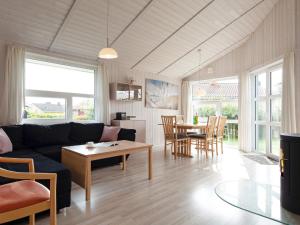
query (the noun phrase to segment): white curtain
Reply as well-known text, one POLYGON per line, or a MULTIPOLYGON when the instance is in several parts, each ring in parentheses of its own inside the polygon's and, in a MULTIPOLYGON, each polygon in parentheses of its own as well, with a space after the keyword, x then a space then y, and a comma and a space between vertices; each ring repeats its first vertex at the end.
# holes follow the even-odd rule
POLYGON ((99 62, 97 71, 98 75, 97 77, 98 79, 99 89, 97 90, 99 102, 98 108, 99 110, 99 121, 104 123, 106 124, 110 124, 110 108, 109 89, 109 80, 107 68, 105 64, 100 64, 99 62))
POLYGON ((282 92, 282 114, 281 119, 282 117, 281 126, 281 132, 290 133, 295 133, 300 130, 297 130, 296 115, 296 89, 295 84, 296 86, 295 73, 295 56, 294 51, 290 53, 285 55, 284 59, 283 68, 282 92))
POLYGON ((0 124, 20 124, 22 121, 22 117, 24 106, 24 85, 25 63, 25 49, 23 48, 12 46, 7 46, 6 59, 5 65, 4 82, 3 89, 1 93, 1 102, 0 124))
POLYGON ((252 148, 251 137, 252 136, 251 129, 251 78, 249 73, 247 72, 243 72, 239 77, 239 123, 238 133, 239 141, 239 149, 246 152, 250 152, 252 148))
POLYGON ((182 82, 181 99, 181 108, 182 113, 184 116, 184 121, 188 123, 192 123, 192 87, 190 82, 188 81, 184 81, 182 82))

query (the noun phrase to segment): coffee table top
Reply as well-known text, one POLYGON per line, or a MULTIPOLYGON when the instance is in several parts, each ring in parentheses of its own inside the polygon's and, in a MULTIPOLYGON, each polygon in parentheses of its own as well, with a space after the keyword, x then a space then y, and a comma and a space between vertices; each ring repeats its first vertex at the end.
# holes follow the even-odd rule
POLYGON ((140 150, 144 148, 148 148, 153 146, 150 144, 143 143, 130 141, 125 140, 121 140, 121 141, 102 143, 95 144, 95 147, 89 148, 91 147, 87 147, 87 145, 81 145, 71 146, 61 147, 65 150, 74 152, 81 155, 87 157, 95 155, 120 152, 120 154, 129 150, 133 151, 136 150, 140 150), (109 146, 114 143, 115 143, 119 144, 115 146, 109 146))

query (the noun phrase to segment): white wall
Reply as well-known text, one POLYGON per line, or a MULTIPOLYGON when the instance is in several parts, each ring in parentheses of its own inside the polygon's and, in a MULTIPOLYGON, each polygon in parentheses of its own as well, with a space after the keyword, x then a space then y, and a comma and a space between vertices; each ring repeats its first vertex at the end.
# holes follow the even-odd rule
POLYGON ((297 127, 300 127, 300 118, 299 120, 300 114, 300 1, 298 0, 296 0, 296 8, 295 6, 296 14, 296 41, 295 60, 295 79, 297 92, 296 94, 296 98, 299 105, 297 106, 296 107, 298 118, 297 123, 297 127))
POLYGON ((202 80, 214 78, 218 78, 237 75, 244 71, 253 70, 262 66, 273 62, 281 58, 284 54, 295 50, 295 2, 300 0, 279 0, 270 13, 254 32, 250 36, 250 37, 246 42, 236 49, 205 67, 200 72, 196 72, 183 80, 202 80), (212 74, 207 74, 207 68, 212 67, 214 71, 212 74))
MULTIPOLYGON (((145 79, 147 78, 161 80, 170 82, 179 86, 179 90, 181 90, 181 80, 176 80, 168 78, 162 76, 135 70, 133 71, 128 69, 123 66, 116 63, 106 63, 108 69, 108 73, 110 78, 110 82, 127 82, 129 77, 135 79, 135 84, 142 85, 143 89, 143 100, 139 102, 129 102, 111 101, 111 119, 115 119, 115 112, 125 112, 129 115, 136 116, 136 119, 146 120, 146 139, 147 143, 151 143, 156 146, 164 144, 163 133, 163 129, 161 125, 157 125, 161 122, 161 115, 171 115, 180 114, 180 110, 172 110, 161 109, 145 108, 145 79)), ((180 103, 178 108, 180 109, 180 103)))
MULTIPOLYGON (((6 51, 6 43, 4 41, 0 40, 0 95, 2 95, 3 86, 4 82, 5 63, 6 51)), ((0 103, 0 108, 1 106, 1 101, 0 103)))

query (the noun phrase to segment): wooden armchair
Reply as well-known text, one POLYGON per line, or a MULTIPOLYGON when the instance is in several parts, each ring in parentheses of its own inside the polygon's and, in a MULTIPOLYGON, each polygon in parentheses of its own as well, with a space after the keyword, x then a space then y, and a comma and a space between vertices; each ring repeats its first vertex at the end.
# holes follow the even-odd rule
POLYGON ((164 132, 165 141, 164 150, 164 154, 166 157, 166 149, 168 144, 171 144, 171 149, 173 150, 174 148, 174 158, 176 159, 179 152, 182 155, 189 155, 190 149, 190 140, 185 131, 186 130, 182 130, 177 127, 177 120, 176 116, 161 116, 164 132))
POLYGON ((46 210, 50 209, 50 225, 56 225, 56 173, 34 173, 34 164, 32 159, 24 158, 10 158, 0 157, 0 163, 21 163, 28 164, 29 172, 24 173, 22 172, 16 172, 7 170, 0 167, 0 177, 19 180, 14 182, 6 184, 0 186, 0 224, 12 221, 29 216, 29 225, 35 225, 35 214, 46 210), (50 192, 47 188, 35 181, 35 179, 50 180, 50 192))
POLYGON ((225 125, 227 121, 227 117, 223 116, 219 116, 217 127, 215 135, 216 152, 218 156, 218 143, 222 144, 221 145, 221 152, 223 155, 223 142, 225 127, 225 125))
POLYGON ((196 149, 199 151, 200 150, 205 150, 206 156, 207 159, 208 157, 208 151, 211 150, 213 157, 214 147, 213 148, 214 141, 215 129, 217 118, 216 116, 209 116, 205 130, 205 133, 203 134, 192 134, 188 136, 191 138, 191 141, 195 140, 197 145, 196 149), (211 148, 209 147, 210 145, 211 147, 211 148))

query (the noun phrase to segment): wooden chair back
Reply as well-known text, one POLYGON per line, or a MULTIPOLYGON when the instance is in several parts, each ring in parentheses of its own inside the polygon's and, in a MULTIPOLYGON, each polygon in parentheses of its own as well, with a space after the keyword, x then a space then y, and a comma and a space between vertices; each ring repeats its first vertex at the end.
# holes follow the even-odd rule
POLYGON ((209 139, 213 138, 215 132, 215 128, 217 119, 217 116, 209 116, 207 123, 206 132, 206 138, 209 139))
POLYGON ((218 137, 222 137, 224 136, 225 126, 225 125, 227 121, 227 117, 225 116, 219 116, 217 128, 216 132, 216 136, 218 137))
POLYGON ((175 131, 174 127, 176 126, 176 116, 161 116, 163 126, 164 134, 166 139, 174 139, 175 135, 175 131))

